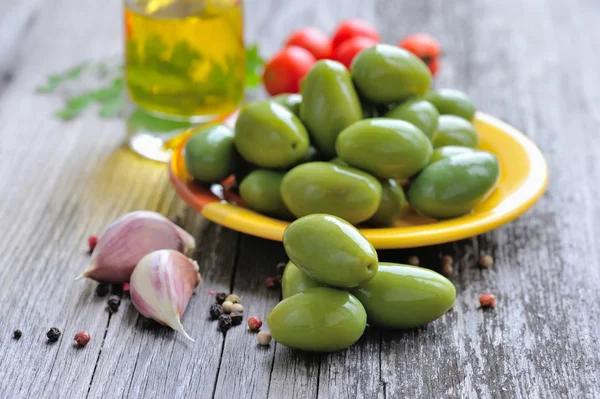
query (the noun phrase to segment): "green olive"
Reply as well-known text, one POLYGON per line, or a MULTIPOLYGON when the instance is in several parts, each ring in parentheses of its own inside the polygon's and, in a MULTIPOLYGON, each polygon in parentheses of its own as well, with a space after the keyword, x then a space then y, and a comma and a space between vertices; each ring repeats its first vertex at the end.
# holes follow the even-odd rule
POLYGON ((352 294, 362 303, 366 310, 369 324, 381 327, 401 329, 406 329, 425 325, 439 318, 453 306, 456 296, 456 290, 452 283, 440 274, 425 268, 389 263, 380 263, 377 275, 369 281, 351 290, 352 294))
POLYGON ((300 217, 315 213, 326 213, 340 217, 353 224, 357 224, 370 218, 377 210, 381 197, 381 185, 377 179, 370 175, 357 169, 341 166, 326 162, 309 162, 295 167, 286 174, 281 185, 281 194, 284 202, 293 215, 300 217))
POLYGON ((281 94, 271 97, 271 100, 276 102, 284 106, 297 116, 299 117, 299 108, 302 101, 302 95, 295 93, 291 94, 281 94))
POLYGON ((376 226, 393 226, 396 220, 409 210, 409 206, 402 188, 394 179, 387 179, 381 182, 382 186, 382 195, 380 203, 376 213, 367 221, 367 223, 376 226))
POLYGON ((444 147, 439 147, 434 150, 429 162, 430 164, 449 157, 464 153, 477 151, 473 148, 461 146, 442 146, 444 147))
POLYGON ((269 170, 259 169, 250 173, 242 182, 239 187, 240 194, 249 209, 268 215, 288 219, 293 218, 291 214, 285 205, 281 197, 280 190, 281 182, 284 176, 283 172, 269 170))
POLYGON ((219 182, 231 174, 235 171, 236 162, 236 155, 233 143, 233 131, 225 125, 219 124, 217 125, 210 125, 201 129, 189 138, 184 148, 184 159, 187 170, 196 180, 208 183, 219 182))
POLYGON ((348 348, 360 339, 366 326, 366 314, 363 305, 352 295, 345 291, 324 287, 313 287, 303 291, 283 300, 272 309, 267 318, 268 325, 274 339, 279 343, 289 347, 312 352, 332 352, 348 348))
POLYGON ((496 187, 500 173, 500 167, 497 159, 493 154, 481 151, 459 154, 436 162, 426 167, 415 180, 408 191, 409 204, 421 214, 435 218, 451 218, 467 214, 477 205, 486 199, 496 187))
POLYGON ((436 107, 440 114, 447 114, 459 116, 471 122, 476 112, 476 109, 472 101, 468 95, 458 90, 454 89, 443 88, 426 94, 424 98, 432 103, 436 107))
POLYGON ((424 133, 412 124, 404 121, 385 118, 374 118, 360 121, 347 128, 339 135, 336 146, 338 156, 352 166, 366 171, 380 178, 394 178, 398 179, 409 178, 426 166, 433 151, 432 144, 424 133))
POLYGON ((439 114, 437 109, 430 102, 420 99, 415 100, 410 100, 397 106, 384 115, 383 117, 403 120, 413 124, 423 132, 432 141, 437 131, 439 114))
POLYGON ((347 222, 332 215, 318 214, 313 214, 298 219, 290 224, 285 231, 283 237, 284 248, 291 261, 301 270, 314 280, 331 286, 344 288, 353 287, 372 278, 377 272, 378 259, 376 251, 370 242, 353 226, 347 222))
POLYGON ((281 280, 282 296, 284 299, 303 291, 309 288, 323 286, 323 284, 312 279, 305 273, 298 268, 293 262, 289 261, 286 266, 281 280))
POLYGON ((446 146, 462 146, 466 147, 477 148, 479 144, 479 137, 477 132, 471 123, 465 119, 454 115, 440 115, 438 122, 438 131, 433 141, 434 148, 446 146))
POLYGON ((327 157, 335 157, 335 144, 337 136, 343 129, 362 118, 362 111, 360 102, 353 85, 348 70, 339 62, 328 60, 320 60, 314 65, 303 79, 301 85, 302 101, 300 105, 300 118, 307 128, 316 147, 327 157))
POLYGON ((425 63, 411 53, 395 46, 384 44, 380 44, 366 49, 357 54, 351 65, 351 75, 360 95, 370 102, 377 104, 385 104, 404 101, 410 98, 424 95, 429 89, 432 79, 430 71, 425 63))
POLYGON ((234 143, 239 153, 250 163, 267 168, 284 168, 292 165, 302 160, 307 154, 309 146, 309 138, 305 128, 297 117, 287 108, 275 102, 263 100, 251 103, 242 108, 236 121, 234 143))

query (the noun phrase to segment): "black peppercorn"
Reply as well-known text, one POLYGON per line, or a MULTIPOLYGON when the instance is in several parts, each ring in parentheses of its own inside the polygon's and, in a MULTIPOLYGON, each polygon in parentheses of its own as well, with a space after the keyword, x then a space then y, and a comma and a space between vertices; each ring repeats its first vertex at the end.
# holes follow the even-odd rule
POLYGON ((219 292, 221 293, 217 293, 215 297, 216 303, 221 304, 224 302, 228 295, 227 293, 219 292))
POLYGON ((213 304, 212 306, 211 304, 210 310, 209 310, 211 318, 214 320, 218 319, 223 313, 223 310, 221 305, 219 304, 213 304))
POLYGON ((222 314, 218 319, 218 325, 219 329, 223 332, 226 332, 232 325, 232 319, 229 315, 225 314, 222 314))
POLYGON ((118 311, 121 301, 121 300, 118 296, 114 295, 111 295, 108 299, 107 303, 108 305, 109 310, 113 313, 118 311))
POLYGON ((13 337, 15 340, 19 340, 20 339, 22 335, 22 331, 18 329, 17 329, 13 331, 13 337))
POLYGON ((46 334, 47 337, 49 342, 54 342, 58 341, 61 335, 61 331, 57 328, 56 327, 52 327, 46 334))
POLYGON ((276 270, 277 276, 282 276, 284 271, 287 264, 283 262, 280 263, 276 265, 276 270))
POLYGON ((107 293, 108 294, 110 288, 110 284, 106 283, 100 283, 96 288, 96 295, 100 297, 104 297, 107 293))
POLYGON ((232 313, 230 316, 232 321, 232 325, 236 326, 241 324, 241 323, 243 320, 243 314, 241 313, 232 313))
POLYGON ((110 289, 110 291, 111 295, 115 295, 119 297, 122 297, 123 295, 123 284, 111 284, 110 289))

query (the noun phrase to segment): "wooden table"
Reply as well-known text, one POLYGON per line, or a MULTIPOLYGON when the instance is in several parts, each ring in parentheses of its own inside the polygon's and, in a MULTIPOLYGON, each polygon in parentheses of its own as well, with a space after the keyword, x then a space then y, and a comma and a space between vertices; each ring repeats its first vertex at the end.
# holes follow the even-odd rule
POLYGON ((263 55, 271 55, 289 30, 311 23, 328 30, 343 17, 360 16, 375 22, 389 44, 406 34, 424 30, 442 39, 445 55, 437 85, 467 90, 482 109, 522 129, 545 152, 551 171, 550 189, 535 208, 515 222, 479 237, 441 246, 380 253, 383 260, 404 262, 411 255, 419 255, 423 264, 439 270, 441 255, 454 256, 458 297, 453 311, 425 328, 407 332, 368 330, 359 343, 346 351, 322 356, 295 352, 276 343, 262 349, 244 327, 232 328, 224 338, 208 318, 209 290, 234 291, 245 299, 246 314, 264 317, 278 301, 279 293, 262 286, 278 262, 286 260, 281 244, 242 235, 204 221, 177 198, 167 179, 166 166, 141 159, 122 147, 125 134, 122 120, 102 120, 92 111, 66 124, 52 116, 60 101, 33 93, 48 75, 80 62, 118 55, 121 50, 121 0, 26 0, 0 2, 0 282, 0 392, 2 397, 135 397, 300 398, 367 397, 389 398, 504 397, 600 397, 600 267, 598 246, 600 233, 599 183, 600 79, 600 6, 596 0, 463 0, 300 1, 248 0, 246 8, 248 42, 259 40, 263 55), (200 242, 199 262, 205 282, 189 305, 183 321, 195 344, 166 329, 147 329, 127 298, 117 313, 109 315, 104 299, 94 296, 95 282, 73 280, 87 265, 86 239, 123 213, 140 209, 155 210, 170 216, 183 215, 185 226, 200 242), (499 301, 495 311, 478 310, 478 295, 493 292, 499 301), (93 335, 88 347, 78 350, 72 346, 74 333, 86 329, 93 335), (64 331, 61 341, 47 345, 44 333, 53 325, 64 331), (476 266, 480 254, 492 254, 495 267, 484 271, 476 266), (10 338, 17 327, 24 332, 19 342, 10 338))

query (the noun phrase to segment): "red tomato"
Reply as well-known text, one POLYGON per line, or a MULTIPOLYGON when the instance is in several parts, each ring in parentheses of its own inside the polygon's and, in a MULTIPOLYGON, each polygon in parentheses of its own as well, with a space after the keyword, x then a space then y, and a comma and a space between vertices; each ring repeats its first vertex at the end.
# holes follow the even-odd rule
POLYGON ((313 54, 316 59, 325 59, 330 57, 331 53, 331 41, 327 35, 319 29, 312 27, 306 27, 295 31, 290 35, 285 45, 286 46, 292 45, 304 48, 313 54))
POLYGON ((438 58, 434 58, 427 64, 431 72, 432 76, 435 76, 437 73, 439 69, 439 60, 438 58))
POLYGON ((288 46, 283 49, 272 58, 265 66, 263 76, 263 83, 265 88, 270 95, 274 95, 284 93, 297 93, 299 90, 299 82, 305 76, 316 61, 315 57, 306 49, 296 46, 288 46))
POLYGON ((378 32, 371 24, 366 21, 359 19, 346 19, 339 24, 332 40, 332 46, 334 50, 345 41, 349 39, 357 36, 370 38, 378 42, 381 40, 378 32))
POLYGON ((427 63, 441 54, 441 47, 438 41, 433 37, 427 34, 422 33, 418 33, 406 37, 398 43, 398 46, 409 51, 417 56, 427 63))
POLYGON ((343 64, 349 69, 351 65, 352 61, 357 54, 364 49, 371 47, 379 43, 377 41, 371 38, 365 37, 355 37, 347 40, 335 49, 332 55, 332 59, 338 61, 343 64))

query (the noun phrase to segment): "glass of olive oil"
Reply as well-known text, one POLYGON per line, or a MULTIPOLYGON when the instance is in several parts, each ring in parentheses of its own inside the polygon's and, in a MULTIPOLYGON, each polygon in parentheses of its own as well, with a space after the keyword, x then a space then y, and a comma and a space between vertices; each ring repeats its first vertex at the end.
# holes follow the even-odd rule
MULTIPOLYGON (((242 102, 244 95, 246 60, 243 32, 243 9, 241 0, 124 0, 125 42, 125 80, 129 97, 137 108, 137 119, 142 111, 150 116, 145 122, 159 119, 179 122, 174 124, 159 124, 163 126, 182 126, 181 123, 196 123, 210 121, 237 108, 242 102)), ((154 128, 149 131, 137 131, 128 124, 131 147, 137 152, 155 159, 168 160, 168 148, 160 149, 164 142, 181 132, 181 129, 159 133, 154 128)))

